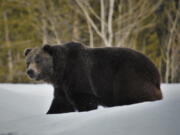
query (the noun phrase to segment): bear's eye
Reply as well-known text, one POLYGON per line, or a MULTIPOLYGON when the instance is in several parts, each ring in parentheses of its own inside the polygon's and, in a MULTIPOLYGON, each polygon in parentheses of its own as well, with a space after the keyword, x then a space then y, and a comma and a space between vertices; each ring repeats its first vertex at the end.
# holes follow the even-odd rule
POLYGON ((35 61, 36 63, 40 63, 41 61, 41 59, 36 59, 35 61))

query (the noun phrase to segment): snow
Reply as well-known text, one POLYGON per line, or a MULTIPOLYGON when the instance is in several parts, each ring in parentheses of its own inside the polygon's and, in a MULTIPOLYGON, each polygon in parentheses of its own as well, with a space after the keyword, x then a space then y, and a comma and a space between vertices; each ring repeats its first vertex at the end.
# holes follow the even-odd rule
POLYGON ((162 101, 150 102, 141 103, 132 105, 109 108, 105 108, 101 107, 97 110, 86 112, 78 112, 62 114, 50 115, 45 114, 49 107, 52 99, 53 91, 52 86, 44 84, 0 84, 0 135, 120 135, 118 134, 127 135, 180 135, 180 84, 163 84, 162 87, 164 98, 162 101))

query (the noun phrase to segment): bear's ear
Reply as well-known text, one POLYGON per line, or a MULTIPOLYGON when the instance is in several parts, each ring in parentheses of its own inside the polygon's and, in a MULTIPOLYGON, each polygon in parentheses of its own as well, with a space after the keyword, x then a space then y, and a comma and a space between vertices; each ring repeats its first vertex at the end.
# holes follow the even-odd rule
POLYGON ((43 46, 42 49, 46 52, 51 55, 53 54, 53 47, 50 45, 47 44, 43 46))
POLYGON ((30 53, 28 52, 31 52, 32 49, 30 48, 28 48, 24 50, 24 56, 26 56, 30 53))

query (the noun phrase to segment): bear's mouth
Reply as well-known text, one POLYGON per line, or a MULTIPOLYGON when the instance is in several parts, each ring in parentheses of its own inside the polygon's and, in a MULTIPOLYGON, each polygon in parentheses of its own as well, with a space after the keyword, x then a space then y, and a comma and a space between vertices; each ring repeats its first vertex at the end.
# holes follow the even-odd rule
POLYGON ((33 74, 28 74, 28 76, 29 78, 37 81, 41 80, 41 77, 39 75, 33 74))
POLYGON ((36 75, 33 79, 37 81, 43 80, 43 76, 41 74, 37 74, 39 75, 36 75))
POLYGON ((27 76, 31 79, 36 80, 36 76, 34 75, 29 75, 27 76))

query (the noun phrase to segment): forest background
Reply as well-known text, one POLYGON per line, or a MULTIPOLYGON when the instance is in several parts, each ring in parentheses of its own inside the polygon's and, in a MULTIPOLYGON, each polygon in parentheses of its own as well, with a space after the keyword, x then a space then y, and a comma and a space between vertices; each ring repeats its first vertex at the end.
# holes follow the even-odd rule
POLYGON ((162 82, 169 83, 175 83, 180 82, 180 0, 0 0, 0 83, 30 83, 34 82, 27 78, 25 72, 26 68, 25 60, 23 52, 25 48, 41 46, 44 44, 61 44, 72 41, 80 42, 90 47, 125 47, 134 49, 141 52, 151 59, 157 67, 161 75, 162 82))

